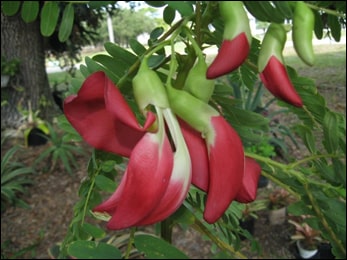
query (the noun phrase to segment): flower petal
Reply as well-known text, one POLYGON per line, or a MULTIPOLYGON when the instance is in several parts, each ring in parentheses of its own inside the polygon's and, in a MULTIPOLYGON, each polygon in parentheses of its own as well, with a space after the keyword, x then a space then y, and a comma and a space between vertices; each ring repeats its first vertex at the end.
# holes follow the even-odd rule
POLYGON ((250 47, 247 37, 246 33, 243 32, 231 40, 224 39, 222 43, 218 53, 212 63, 208 68, 206 75, 207 79, 213 79, 222 76, 231 72, 236 69, 244 62, 247 57, 249 53, 250 47))
POLYGON ((191 172, 191 163, 188 149, 186 145, 176 118, 172 113, 171 109, 164 109, 163 112, 175 146, 174 163, 170 180, 169 184, 164 195, 160 201, 158 205, 147 217, 139 222, 138 225, 146 225, 155 223, 163 220, 169 216, 176 211, 183 202, 186 197, 190 187, 192 173, 191 172))
POLYGON ((276 97, 288 103, 298 107, 302 107, 303 103, 301 99, 296 90, 292 84, 286 70, 285 66, 278 60, 276 56, 271 56, 267 64, 264 69, 260 74, 260 77, 266 88, 276 97))
POLYGON ((211 123, 214 130, 213 138, 208 139, 207 143, 209 151, 210 178, 207 199, 204 214, 204 219, 209 223, 213 223, 219 219, 227 209, 231 203, 236 197, 241 187, 244 173, 244 155, 243 146, 240 138, 237 133, 222 116, 211 117, 211 123))
POLYGON ((245 157, 245 171, 244 176, 242 181, 242 185, 237 196, 235 200, 242 203, 248 203, 254 201, 256 198, 258 185, 258 181, 261 173, 261 168, 259 164, 254 159, 249 157, 245 157))
POLYGON ((190 155, 192 167, 192 184, 202 190, 206 192, 208 191, 209 179, 209 168, 208 155, 205 141, 199 132, 195 130, 185 122, 182 120, 178 120, 181 127, 181 130, 188 148, 190 155))
MULTIPOLYGON (((133 148, 136 144, 144 135, 145 129, 140 127, 134 115, 117 88, 106 76, 103 72, 96 72, 89 76, 84 82, 77 95, 70 96, 64 100, 64 112, 67 118, 74 128, 79 132, 86 142, 95 148, 118 154, 124 156, 129 156, 133 148)), ((152 115, 148 120, 153 121, 152 115)))
POLYGON ((112 216, 107 225, 108 228, 117 230, 137 225, 143 219, 156 207, 165 193, 171 176, 173 165, 173 154, 171 146, 167 137, 163 129, 157 133, 146 133, 136 146, 131 154, 127 169, 119 187, 113 195, 107 200, 92 210, 100 213, 106 212, 112 216))

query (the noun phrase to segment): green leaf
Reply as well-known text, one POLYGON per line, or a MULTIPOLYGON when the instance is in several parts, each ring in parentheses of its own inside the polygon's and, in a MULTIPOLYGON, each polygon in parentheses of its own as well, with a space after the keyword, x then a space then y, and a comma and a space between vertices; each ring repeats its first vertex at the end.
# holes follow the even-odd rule
POLYGON ((312 132, 309 127, 308 127, 304 125, 296 125, 294 129, 297 132, 304 142, 306 146, 311 153, 315 153, 316 151, 315 143, 315 139, 312 132))
POLYGON ((292 203, 286 207, 288 212, 289 213, 295 216, 308 215, 312 215, 314 214, 312 210, 308 207, 304 201, 297 201, 299 202, 292 203))
POLYGON ((115 58, 108 55, 102 54, 98 54, 94 56, 93 55, 93 60, 96 61, 101 64, 109 71, 108 75, 113 75, 109 77, 115 82, 116 82, 126 73, 129 67, 129 65, 125 64, 122 60, 118 59, 115 58))
POLYGON ((109 42, 106 42, 104 46, 107 52, 114 58, 122 60, 124 63, 129 65, 130 66, 134 64, 137 60, 138 59, 137 56, 121 47, 113 43, 109 42))
POLYGON ((57 25, 59 14, 60 12, 59 7, 57 2, 51 1, 46 1, 41 11, 41 19, 40 26, 41 34, 46 37, 48 37, 52 35, 57 25))
POLYGON ((150 39, 154 41, 160 37, 163 33, 164 32, 164 28, 162 27, 156 27, 155 30, 154 28, 150 34, 150 39))
POLYGON ((323 124, 323 129, 324 139, 323 143, 325 147, 329 153, 333 153, 336 152, 339 146, 339 136, 336 134, 340 131, 338 131, 338 118, 337 118, 335 113, 328 111, 325 114, 323 124))
POLYGON ((175 19, 175 15, 176 11, 172 8, 169 6, 165 7, 165 8, 163 12, 163 19, 168 25, 172 25, 171 24, 174 20, 175 19))
POLYGON ((161 7, 167 4, 163 1, 145 1, 145 3, 153 7, 161 7))
POLYGON ((60 42, 65 42, 69 37, 71 33, 73 27, 74 17, 74 7, 72 3, 71 3, 67 5, 64 10, 62 20, 60 25, 58 37, 60 42))
POLYGON ((282 14, 282 16, 288 19, 291 19, 293 14, 291 9, 287 1, 273 1, 273 3, 275 6, 277 11, 282 14))
POLYGON ((328 14, 328 16, 327 23, 331 31, 331 34, 335 41, 339 42, 341 38, 341 26, 338 20, 338 17, 334 15, 330 14, 328 14))
POLYGON ((134 241, 137 249, 145 254, 147 259, 188 259, 188 256, 186 255, 175 247, 162 239, 156 237, 151 235, 136 235, 134 241))
POLYGON ((155 68, 159 66, 165 59, 165 55, 152 55, 148 60, 148 66, 151 68, 155 68))
POLYGON ((86 241, 78 240, 80 241, 76 241, 72 242, 68 248, 68 254, 75 257, 79 259, 121 259, 122 257, 121 252, 115 247, 111 245, 104 243, 101 242, 97 243, 93 241, 86 241))
POLYGON ((168 5, 169 6, 173 9, 178 11, 181 15, 183 17, 189 16, 193 14, 194 10, 193 6, 191 3, 183 1, 165 1, 168 5))
POLYGON ((88 5, 91 9, 98 9, 102 7, 107 7, 105 6, 113 4, 116 2, 114 1, 90 1, 89 0, 88 5))
POLYGON ((106 234, 106 232, 102 229, 93 225, 92 225, 88 223, 84 223, 82 227, 83 230, 89 234, 94 238, 103 238, 106 234))
POLYGON ((229 116, 230 114, 230 119, 233 123, 231 124, 244 125, 242 126, 254 127, 258 127, 266 129, 268 128, 269 120, 269 119, 264 117, 258 113, 241 109, 234 106, 229 106, 228 109, 230 111, 229 116))
MULTIPOLYGON (((103 71, 103 67, 99 64, 94 61, 94 60, 89 57, 86 57, 85 60, 85 62, 87 66, 88 70, 90 73, 91 74, 98 71, 103 71)), ((82 70, 81 71, 82 73, 82 70)))
POLYGON ((323 29, 324 25, 323 27, 322 17, 317 10, 313 10, 312 8, 313 13, 314 11, 315 18, 314 31, 315 35, 317 38, 318 39, 322 39, 323 35, 323 29))
POLYGON ((133 38, 129 40, 129 43, 132 50, 139 56, 140 56, 146 52, 146 48, 139 42, 135 39, 133 38))
POLYGON ((23 3, 21 11, 21 15, 24 22, 28 23, 33 21, 36 19, 39 12, 39 2, 37 1, 23 1, 23 3))
MULTIPOLYGON (((80 66, 80 70, 81 74, 85 77, 83 78, 87 78, 91 73, 86 65, 81 64, 80 66)), ((76 91, 75 93, 77 93, 76 91)))
POLYGON ((20 5, 21 1, 3 1, 1 2, 2 8, 2 12, 6 15, 11 16, 17 13, 20 7, 20 5))
POLYGON ((107 192, 111 192, 110 193, 115 191, 117 187, 117 184, 115 182, 108 178, 102 175, 98 175, 97 177, 96 175, 95 182, 96 186, 100 189, 107 192))

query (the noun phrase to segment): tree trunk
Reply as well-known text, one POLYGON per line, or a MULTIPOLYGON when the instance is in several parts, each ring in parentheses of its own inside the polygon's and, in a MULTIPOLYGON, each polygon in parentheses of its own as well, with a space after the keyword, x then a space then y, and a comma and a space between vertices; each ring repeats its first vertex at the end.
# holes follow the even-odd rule
POLYGON ((24 123, 22 109, 27 112, 31 108, 32 112, 40 111, 38 116, 42 119, 51 120, 59 111, 54 102, 48 80, 47 74, 45 68, 45 62, 44 39, 40 32, 40 28, 39 19, 30 23, 25 23, 19 14, 12 16, 7 16, 1 13, 1 53, 8 60, 15 58, 19 59, 20 63, 20 72, 11 78, 9 86, 1 89, 1 100, 2 104, 1 111, 1 129, 17 128, 24 123))

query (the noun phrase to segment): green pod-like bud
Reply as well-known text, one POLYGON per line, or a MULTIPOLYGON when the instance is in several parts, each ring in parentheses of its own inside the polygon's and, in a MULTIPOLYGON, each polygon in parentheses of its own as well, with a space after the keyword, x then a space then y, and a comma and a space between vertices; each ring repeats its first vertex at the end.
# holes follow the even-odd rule
POLYGON ((137 74, 133 79, 133 90, 135 99, 141 111, 145 113, 145 109, 150 105, 153 105, 157 107, 164 108, 169 108, 169 103, 165 89, 163 83, 157 74, 147 66, 147 59, 144 59, 141 64, 141 65, 137 74))
POLYGON ((250 46, 252 38, 248 17, 243 5, 243 1, 220 1, 219 6, 220 14, 224 22, 225 26, 223 34, 223 39, 228 40, 232 40, 241 33, 245 33, 250 46))
POLYGON ((315 58, 312 41, 313 37, 315 18, 313 11, 302 1, 298 1, 295 7, 293 19, 293 24, 292 35, 294 47, 300 59, 308 65, 311 66, 314 64, 315 58))
POLYGON ((275 56, 282 64, 284 64, 283 53, 282 55, 283 51, 286 41, 287 37, 286 33, 286 28, 283 24, 271 23, 266 32, 263 40, 261 46, 261 51, 259 52, 258 63, 258 69, 260 73, 263 71, 268 62, 271 57, 271 56, 275 56))
POLYGON ((191 94, 197 98, 207 103, 208 103, 209 100, 213 93, 215 84, 214 80, 207 79, 206 77, 207 65, 204 59, 200 57, 195 65, 190 71, 185 82, 184 88, 183 89, 191 94))
POLYGON ((212 135, 210 118, 214 116, 219 116, 219 112, 206 103, 195 97, 183 90, 178 90, 168 85, 167 91, 171 109, 173 110, 176 115, 177 115, 185 121, 192 127, 204 135, 211 133, 212 135))

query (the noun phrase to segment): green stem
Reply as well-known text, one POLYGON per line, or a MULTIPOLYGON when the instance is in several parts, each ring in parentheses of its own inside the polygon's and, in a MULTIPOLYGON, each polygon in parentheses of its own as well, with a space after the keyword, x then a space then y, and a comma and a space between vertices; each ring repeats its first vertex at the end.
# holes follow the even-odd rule
POLYGON ((345 255, 346 255, 346 250, 344 246, 341 241, 340 241, 327 221, 322 211, 321 212, 321 207, 317 204, 315 199, 308 186, 308 183, 303 183, 303 185, 313 208, 322 224, 327 232, 331 238, 336 244, 341 252, 345 255))
MULTIPOLYGON (((187 20, 185 19, 181 19, 176 23, 162 36, 158 39, 158 44, 146 50, 142 57, 149 55, 149 53, 154 53, 155 51, 153 52, 154 48, 157 52, 158 49, 158 46, 161 46, 162 42, 173 33, 176 29, 180 27, 183 22, 185 22, 186 24, 187 20)), ((142 58, 138 59, 120 79, 117 83, 117 85, 120 89, 126 81, 129 76, 136 72, 141 62, 142 58)), ((167 42, 163 44, 163 45, 167 44, 167 42)))
POLYGON ((128 69, 127 73, 124 74, 117 83, 117 85, 120 89, 122 86, 126 81, 128 77, 132 74, 136 72, 140 65, 143 58, 151 55, 160 49, 162 49, 164 46, 169 44, 171 42, 169 41, 163 41, 156 45, 151 47, 152 48, 147 49, 145 53, 128 69))
POLYGON ((329 9, 317 6, 313 4, 311 4, 307 2, 305 2, 307 6, 311 8, 312 9, 318 10, 319 11, 323 11, 325 13, 333 15, 339 17, 345 18, 347 16, 343 13, 340 13, 334 10, 329 9))
POLYGON ((183 28, 184 32, 185 31, 188 38, 191 42, 191 43, 196 55, 200 58, 198 59, 204 59, 203 52, 202 54, 201 48, 197 41, 196 41, 192 35, 190 30, 188 28, 184 27, 183 28))
POLYGON ((231 246, 223 241, 219 238, 213 235, 203 224, 203 223, 196 218, 195 217, 195 221, 193 225, 192 226, 199 232, 208 236, 220 249, 228 251, 238 258, 243 259, 245 259, 248 258, 239 252, 235 251, 234 247, 231 246))
POLYGON ((136 229, 134 226, 133 228, 131 228, 128 242, 126 251, 124 255, 124 259, 128 259, 130 255, 131 251, 134 241, 134 237, 136 229))
POLYGON ((172 222, 171 218, 168 218, 160 222, 160 227, 161 237, 169 243, 171 244, 172 242, 172 234, 173 224, 172 226, 173 220, 172 222))
MULTIPOLYGON (((335 187, 332 186, 328 183, 321 182, 310 179, 310 180, 303 174, 293 168, 297 166, 297 164, 318 158, 327 157, 337 157, 334 155, 324 155, 322 156, 316 155, 316 157, 313 156, 302 160, 296 163, 290 164, 288 165, 277 162, 267 157, 264 157, 256 154, 245 152, 245 156, 247 156, 255 159, 256 160, 263 162, 272 169, 273 174, 274 173, 276 172, 275 168, 278 168, 285 172, 289 175, 293 176, 301 183, 306 183, 308 182, 317 186, 319 186, 323 189, 335 190, 335 187)), ((290 192, 294 194, 295 195, 296 193, 291 190, 290 187, 283 183, 279 180, 274 177, 270 174, 263 171, 262 174, 266 177, 270 179, 281 186, 286 188, 290 192)))
POLYGON ((288 165, 289 167, 294 168, 301 164, 303 164, 307 162, 312 161, 319 158, 337 158, 341 156, 334 154, 318 154, 320 155, 315 155, 307 157, 301 160, 299 160, 288 165))

